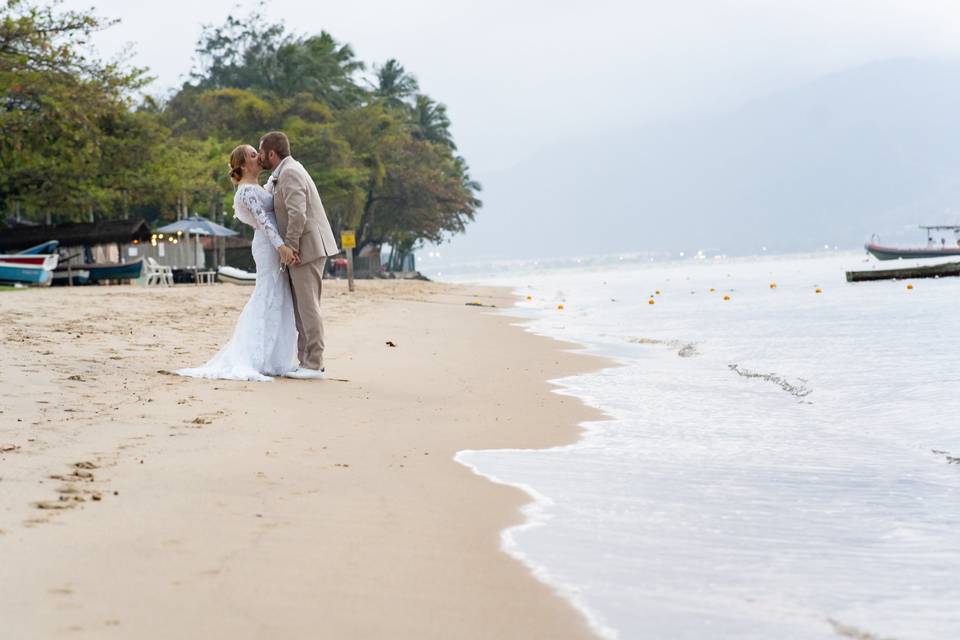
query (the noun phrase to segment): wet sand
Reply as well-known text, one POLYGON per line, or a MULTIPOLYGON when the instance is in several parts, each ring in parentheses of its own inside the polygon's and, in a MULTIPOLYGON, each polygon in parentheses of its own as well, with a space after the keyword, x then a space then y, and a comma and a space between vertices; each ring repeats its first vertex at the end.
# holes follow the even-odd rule
POLYGON ((579 422, 599 417, 574 399, 550 393, 549 379, 598 367, 600 361, 564 350, 569 346, 526 333, 510 319, 465 302, 510 306, 506 291, 417 282, 362 281, 353 295, 339 281, 325 284, 328 380, 257 383, 184 379, 165 372, 203 363, 227 338, 251 289, 229 285, 149 290, 132 287, 95 287, 0 292, 0 531, 0 619, 11 638, 591 638, 581 615, 500 549, 500 530, 521 521, 520 507, 529 500, 523 492, 486 481, 452 459, 462 449, 547 447, 575 441, 579 422))

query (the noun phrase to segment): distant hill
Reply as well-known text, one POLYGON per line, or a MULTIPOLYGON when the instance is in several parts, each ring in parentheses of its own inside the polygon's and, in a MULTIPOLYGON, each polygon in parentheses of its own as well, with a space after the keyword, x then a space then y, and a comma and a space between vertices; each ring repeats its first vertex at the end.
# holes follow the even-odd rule
POLYGON ((566 255, 646 250, 693 251, 700 249, 736 254, 759 252, 762 245, 773 251, 811 250, 826 244, 857 248, 875 231, 886 241, 922 241, 915 224, 927 222, 960 222, 960 62, 899 60, 876 63, 832 75, 748 104, 720 117, 643 127, 601 139, 579 140, 573 136, 506 172, 481 177, 485 207, 464 237, 454 240, 453 251, 464 258, 566 255))

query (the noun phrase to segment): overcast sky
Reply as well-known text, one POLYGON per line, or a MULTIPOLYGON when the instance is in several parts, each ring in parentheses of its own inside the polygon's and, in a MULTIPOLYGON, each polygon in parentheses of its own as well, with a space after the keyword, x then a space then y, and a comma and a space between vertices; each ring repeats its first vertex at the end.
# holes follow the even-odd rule
MULTIPOLYGON (((448 105, 457 141, 477 176, 510 166, 544 146, 572 135, 586 136, 695 112, 710 112, 833 71, 884 58, 960 54, 960 8, 954 0, 818 0, 790 1, 760 0, 588 1, 550 0, 432 0, 336 2, 309 0, 276 0, 268 5, 269 13, 301 33, 331 32, 338 40, 350 43, 364 62, 382 62, 394 56, 419 78, 423 91, 448 105)), ((163 0, 159 2, 66 0, 65 7, 95 7, 100 14, 120 18, 122 23, 97 37, 102 51, 108 54, 131 42, 136 50, 135 63, 149 67, 157 78, 156 91, 177 85, 189 70, 194 45, 203 23, 221 23, 229 11, 245 16, 253 5, 229 0, 163 0)))

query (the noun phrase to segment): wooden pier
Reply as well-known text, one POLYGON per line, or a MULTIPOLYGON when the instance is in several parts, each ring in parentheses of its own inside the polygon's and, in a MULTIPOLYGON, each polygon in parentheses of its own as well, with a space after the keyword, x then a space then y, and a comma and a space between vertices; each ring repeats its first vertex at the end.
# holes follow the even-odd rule
POLYGON ((901 279, 935 278, 953 276, 960 276, 960 261, 927 266, 914 266, 891 269, 856 271, 846 271, 846 278, 847 282, 854 282, 878 280, 901 279))

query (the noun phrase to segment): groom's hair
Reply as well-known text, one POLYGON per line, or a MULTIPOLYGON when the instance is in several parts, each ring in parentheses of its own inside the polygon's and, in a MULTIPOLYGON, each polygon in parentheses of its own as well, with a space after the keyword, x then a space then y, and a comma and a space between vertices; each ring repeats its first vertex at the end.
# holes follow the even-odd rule
POLYGON ((261 144, 265 152, 274 151, 277 155, 281 159, 285 158, 291 155, 289 140, 283 132, 276 131, 265 134, 261 139, 261 144))

